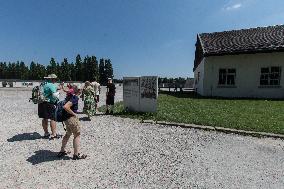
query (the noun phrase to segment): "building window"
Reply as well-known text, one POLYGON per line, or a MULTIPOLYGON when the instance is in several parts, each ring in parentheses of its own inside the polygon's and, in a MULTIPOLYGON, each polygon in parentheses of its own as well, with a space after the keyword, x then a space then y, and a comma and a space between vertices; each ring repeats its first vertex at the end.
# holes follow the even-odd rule
POLYGON ((219 80, 218 84, 221 85, 225 85, 234 86, 235 84, 236 73, 236 69, 219 69, 219 80))
POLYGON ((263 86, 267 85, 268 86, 276 86, 280 85, 281 73, 281 67, 264 67, 266 68, 261 68, 260 85, 263 86))

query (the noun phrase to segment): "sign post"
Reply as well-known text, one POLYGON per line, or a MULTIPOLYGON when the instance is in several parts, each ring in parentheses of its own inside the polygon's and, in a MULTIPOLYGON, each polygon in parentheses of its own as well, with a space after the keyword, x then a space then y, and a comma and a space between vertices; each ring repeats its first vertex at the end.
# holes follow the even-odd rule
POLYGON ((123 99, 124 107, 126 110, 138 112, 139 111, 140 103, 139 94, 140 96, 140 82, 139 77, 124 77, 123 80, 123 99))
POLYGON ((158 88, 158 77, 156 76, 144 76, 140 77, 124 77, 123 80, 123 95, 124 107, 126 110, 138 112, 156 112, 157 110, 158 88))

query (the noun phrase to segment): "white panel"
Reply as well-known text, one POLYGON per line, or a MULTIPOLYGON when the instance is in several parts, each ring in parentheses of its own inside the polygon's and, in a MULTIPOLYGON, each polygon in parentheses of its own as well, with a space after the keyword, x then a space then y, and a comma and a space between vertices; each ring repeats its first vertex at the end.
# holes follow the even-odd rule
POLYGON ((140 85, 139 81, 139 77, 124 77, 123 80, 123 96, 124 108, 129 110, 132 111, 139 111, 140 103, 139 97, 140 95, 140 91, 139 87, 140 85))
POLYGON ((140 111, 143 112, 156 112, 157 108, 158 90, 158 77, 156 76, 143 76, 141 77, 140 78, 140 111))

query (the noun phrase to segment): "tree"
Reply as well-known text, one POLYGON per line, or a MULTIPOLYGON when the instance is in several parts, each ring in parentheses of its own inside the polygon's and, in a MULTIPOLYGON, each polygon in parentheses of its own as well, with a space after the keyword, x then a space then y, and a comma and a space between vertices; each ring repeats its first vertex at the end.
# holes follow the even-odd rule
POLYGON ((36 77, 36 64, 32 61, 30 65, 29 78, 29 79, 34 80, 36 77))
POLYGON ((0 79, 6 79, 7 77, 8 68, 6 62, 3 63, 2 61, 0 64, 0 79))
POLYGON ((61 74, 62 72, 60 64, 57 62, 56 65, 56 74, 58 77, 58 79, 61 79, 61 74))
POLYGON ((47 74, 57 74, 58 76, 57 66, 54 58, 51 58, 50 63, 47 67, 47 74))
POLYGON ((87 81, 99 80, 102 85, 105 85, 107 82, 107 78, 113 78, 113 70, 112 65, 110 59, 101 59, 98 66, 97 56, 85 56, 83 63, 80 55, 78 54, 76 57, 76 62, 69 64, 67 58, 64 58, 63 62, 60 64, 52 57, 47 67, 33 61, 31 62, 30 66, 26 66, 23 61, 11 62, 7 63, 0 62, 0 79, 21 79, 42 80, 44 76, 48 75, 53 73, 57 75, 59 79, 69 81, 73 80, 74 81, 84 81, 89 80, 87 81))
POLYGON ((98 62, 96 58, 96 56, 92 56, 91 59, 91 66, 90 70, 91 70, 90 76, 90 80, 92 81, 100 79, 99 78, 99 73, 98 62))
POLYGON ((76 81, 76 69, 74 64, 73 63, 73 62, 69 65, 71 74, 71 79, 72 81, 76 81))
POLYGON ((61 64, 61 74, 60 79, 66 81, 71 81, 71 72, 67 58, 64 58, 63 62, 61 64))
POLYGON ((12 79, 16 77, 16 64, 14 63, 10 63, 9 61, 8 66, 7 73, 7 77, 8 79, 12 79))
POLYGON ((88 54, 84 59, 83 64, 83 68, 84 76, 85 76, 83 81, 89 81, 90 75, 89 77, 90 73, 89 69, 90 65, 90 62, 88 54))
POLYGON ((83 77, 82 66, 82 62, 80 54, 79 53, 76 57, 75 65, 76 77, 75 79, 74 77, 74 80, 81 81, 83 81, 83 77))
POLYGON ((20 63, 20 69, 19 67, 20 73, 20 78, 18 79, 27 80, 29 77, 29 69, 22 60, 20 63))
POLYGON ((15 70, 14 77, 12 78, 16 79, 20 79, 20 73, 21 75, 20 70, 20 64, 18 60, 15 64, 15 70))
POLYGON ((100 59, 99 68, 99 81, 101 84, 102 85, 106 85, 107 81, 106 83, 105 70, 105 66, 104 59, 100 59))
POLYGON ((45 66, 38 63, 36 65, 37 74, 36 72, 36 79, 38 80, 42 80, 46 75, 46 70, 45 66))
POLYGON ((113 70, 112 65, 110 59, 106 59, 105 62, 105 76, 107 81, 107 78, 113 78, 113 70))
POLYGON ((83 61, 82 66, 82 80, 80 81, 88 81, 89 79, 88 64, 88 58, 90 57, 86 56, 83 61))

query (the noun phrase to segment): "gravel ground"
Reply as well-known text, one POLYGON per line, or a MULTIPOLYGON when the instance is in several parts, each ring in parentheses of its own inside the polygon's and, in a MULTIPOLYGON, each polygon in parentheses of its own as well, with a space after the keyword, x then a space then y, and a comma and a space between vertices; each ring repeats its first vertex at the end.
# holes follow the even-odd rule
MULTIPOLYGON (((41 121, 37 116, 37 106, 28 102, 30 91, 0 89, 0 117, 1 123, 0 131, 1 135, 0 168, 1 172, 0 181, 0 188, 124 188, 284 188, 284 141, 268 138, 258 138, 198 130, 147 124, 141 124, 138 120, 134 120, 101 115, 93 117, 91 121, 84 121, 85 114, 78 114, 82 121, 82 152, 88 154, 87 159, 77 161, 71 160, 71 155, 63 159, 57 159, 56 155, 61 146, 61 139, 52 141, 40 138, 42 134, 41 121)), ((118 89, 117 101, 122 98, 122 90, 118 89)), ((59 123, 57 128, 63 133, 63 129, 59 123)), ((70 140, 68 146, 72 151, 72 144, 70 140)), ((102 96, 101 103, 105 102, 102 96)))

